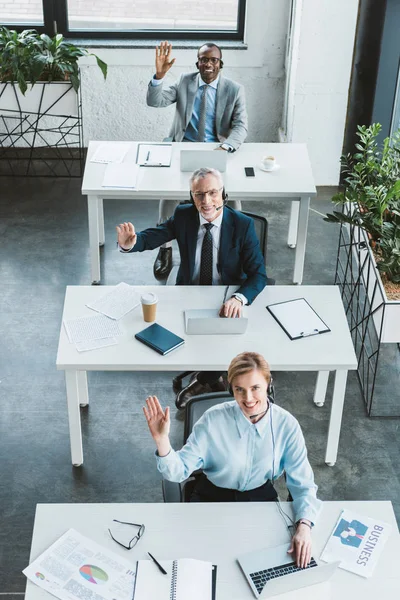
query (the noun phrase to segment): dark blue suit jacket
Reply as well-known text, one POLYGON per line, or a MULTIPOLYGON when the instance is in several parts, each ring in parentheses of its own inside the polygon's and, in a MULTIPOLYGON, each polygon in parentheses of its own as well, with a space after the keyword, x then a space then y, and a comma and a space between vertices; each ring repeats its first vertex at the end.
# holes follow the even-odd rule
MULTIPOLYGON (((225 205, 222 219, 218 263, 218 268, 223 285, 240 285, 237 291, 245 296, 250 304, 265 287, 267 279, 264 261, 252 219, 241 213, 225 205)), ((163 224, 156 227, 147 229, 137 234, 137 241, 131 252, 140 252, 157 248, 166 242, 176 239, 179 247, 181 262, 176 281, 176 285, 192 285, 197 238, 199 226, 199 213, 193 205, 185 204, 177 207, 173 216, 163 224)))

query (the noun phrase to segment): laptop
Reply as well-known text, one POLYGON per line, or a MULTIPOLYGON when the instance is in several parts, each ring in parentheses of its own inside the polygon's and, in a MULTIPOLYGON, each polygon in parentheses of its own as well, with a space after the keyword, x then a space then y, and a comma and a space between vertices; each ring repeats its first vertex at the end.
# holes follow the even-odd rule
POLYGON ((324 564, 318 564, 312 557, 308 567, 304 569, 298 568, 292 558, 287 552, 289 545, 287 543, 282 545, 253 551, 238 558, 239 564, 256 598, 263 599, 294 590, 328 581, 339 566, 340 562, 336 562, 324 564))
POLYGON ((203 167, 215 168, 221 172, 225 172, 227 163, 227 151, 205 150, 180 150, 180 170, 183 172, 192 172, 203 167))
POLYGON ((198 335, 208 334, 206 335, 237 334, 242 334, 246 331, 248 323, 248 319, 243 317, 237 318, 224 318, 219 316, 219 309, 193 309, 185 311, 185 329, 187 334, 198 335))

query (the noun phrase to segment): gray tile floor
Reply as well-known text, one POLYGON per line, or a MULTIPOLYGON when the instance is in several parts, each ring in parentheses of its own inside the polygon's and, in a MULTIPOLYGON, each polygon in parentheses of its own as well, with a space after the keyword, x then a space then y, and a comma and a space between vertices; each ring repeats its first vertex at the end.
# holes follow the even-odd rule
MULTIPOLYGON (((86 204, 80 193, 80 180, 36 180, 0 178, 0 321, 1 358, 0 367, 0 600, 8 600, 24 593, 25 580, 20 571, 27 565, 36 502, 162 502, 161 487, 153 456, 153 445, 141 412, 143 401, 149 393, 156 394, 172 407, 172 441, 176 448, 182 444, 183 426, 182 415, 175 412, 169 374, 163 373, 89 373, 90 409, 81 411, 85 460, 82 468, 71 467, 64 382, 62 373, 56 371, 55 362, 65 288, 66 284, 89 285, 90 279, 86 204)), ((319 410, 311 403, 315 373, 275 373, 277 402, 295 414, 302 424, 321 499, 391 499, 400 519, 399 419, 370 419, 366 417, 356 375, 349 375, 338 461, 333 469, 324 465, 323 460, 331 399, 319 410)), ((156 252, 125 256, 116 251, 114 227, 118 223, 129 218, 140 229, 157 221, 157 202, 105 202, 106 245, 102 250, 102 275, 104 284, 115 284, 121 281, 139 284, 154 283, 152 265, 156 252)), ((310 211, 304 284, 333 284, 338 234, 336 226, 324 223, 320 214, 330 210, 331 189, 320 189, 310 211)), ((293 253, 286 245, 289 204, 271 200, 265 205, 248 202, 243 209, 266 215, 270 224, 268 270, 278 284, 291 284, 293 253)))

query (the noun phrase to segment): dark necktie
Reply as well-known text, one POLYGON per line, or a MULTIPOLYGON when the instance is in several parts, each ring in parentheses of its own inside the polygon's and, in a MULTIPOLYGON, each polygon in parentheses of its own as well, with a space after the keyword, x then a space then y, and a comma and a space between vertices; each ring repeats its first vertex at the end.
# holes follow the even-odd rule
POLYGON ((212 285, 213 257, 213 242, 212 238, 211 229, 214 225, 211 223, 207 223, 203 225, 206 230, 206 232, 203 239, 201 253, 200 276, 199 281, 200 285, 212 285))
POLYGON ((202 93, 200 101, 200 107, 198 127, 197 141, 202 142, 206 141, 205 140, 206 114, 207 114, 207 93, 208 85, 202 85, 202 93))

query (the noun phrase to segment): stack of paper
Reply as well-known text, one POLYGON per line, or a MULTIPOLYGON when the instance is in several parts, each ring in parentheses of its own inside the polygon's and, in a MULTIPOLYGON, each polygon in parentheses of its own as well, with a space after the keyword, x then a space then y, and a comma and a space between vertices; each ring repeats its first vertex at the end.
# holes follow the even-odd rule
POLYGON ((131 146, 129 143, 112 142, 108 142, 99 145, 90 160, 90 162, 105 163, 121 163, 131 146))
POLYGON ((121 188, 136 189, 139 169, 139 165, 128 163, 109 163, 106 167, 103 178, 102 187, 115 188, 121 188))
POLYGON ((118 322, 103 315, 97 315, 95 316, 88 316, 71 319, 64 321, 64 324, 70 343, 74 343, 78 351, 92 350, 97 348, 117 344, 116 336, 122 335, 118 322))
POLYGON ((133 287, 123 282, 121 282, 110 291, 94 302, 86 304, 87 307, 115 320, 119 320, 134 308, 138 306, 140 302, 139 296, 133 287))

